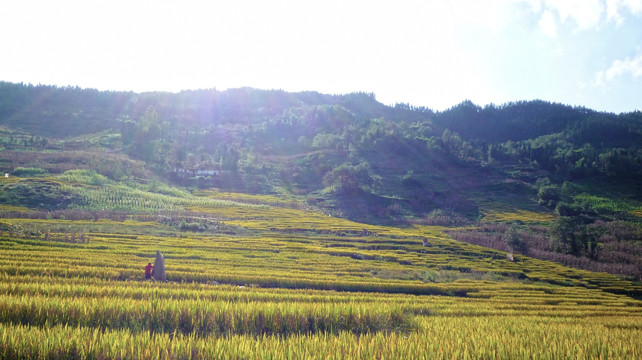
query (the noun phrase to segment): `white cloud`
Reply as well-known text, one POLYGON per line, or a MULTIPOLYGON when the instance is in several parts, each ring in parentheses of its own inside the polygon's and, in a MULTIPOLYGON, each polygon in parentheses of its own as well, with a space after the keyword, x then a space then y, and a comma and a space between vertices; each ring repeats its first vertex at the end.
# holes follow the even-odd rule
POLYGON ((637 15, 641 15, 642 13, 642 0, 623 0, 625 6, 629 8, 633 14, 637 15))
POLYGON ((557 33, 557 27, 554 14, 549 11, 545 11, 538 23, 540 29, 544 35, 551 37, 556 37, 557 33))
POLYGON ((630 75, 634 78, 642 77, 642 54, 640 54, 634 58, 627 57, 623 60, 615 60, 609 68, 596 73, 594 84, 597 86, 604 87, 619 77, 630 75))
MULTIPOLYGON (((575 31, 580 31, 599 27, 604 17, 605 7, 602 0, 566 0, 562 1, 552 0, 521 0, 522 3, 528 3, 532 14, 539 17, 538 25, 540 30, 545 36, 552 37, 557 37, 559 26, 566 25, 575 29, 575 31)), ((619 0, 608 0, 611 1, 621 1, 619 0)))
POLYGON ((530 5, 532 13, 538 14, 542 9, 542 1, 540 0, 523 0, 523 2, 527 3, 530 5))
POLYGON ((624 20, 624 16, 620 13, 627 10, 631 12, 631 14, 635 16, 642 15, 642 0, 606 0, 607 18, 610 21, 614 21, 617 25, 621 24, 624 20))
POLYGON ((543 34, 549 36, 553 36, 557 34, 557 27, 564 24, 574 27, 576 31, 582 31, 592 29, 599 28, 607 22, 614 22, 618 25, 622 23, 628 15, 637 17, 642 15, 642 0, 566 0, 562 1, 556 0, 520 0, 524 3, 528 3, 532 13, 541 17, 538 23, 543 34))
POLYGON ((546 8, 557 13, 562 23, 566 23, 569 20, 575 23, 578 30, 585 30, 599 26, 604 12, 604 6, 600 0, 566 0, 564 1, 548 0, 546 2, 546 8))

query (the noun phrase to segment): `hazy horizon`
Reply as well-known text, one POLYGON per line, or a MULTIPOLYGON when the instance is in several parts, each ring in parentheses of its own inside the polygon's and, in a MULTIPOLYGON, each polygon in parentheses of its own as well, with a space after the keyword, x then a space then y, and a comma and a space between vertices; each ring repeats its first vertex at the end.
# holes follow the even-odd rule
POLYGON ((535 99, 617 113, 642 109, 638 95, 642 89, 642 6, 641 0, 540 1, 536 0, 450 1, 402 1, 392 4, 381 1, 320 1, 302 2, 286 0, 268 2, 245 0, 229 3, 214 3, 207 1, 101 1, 89 2, 70 0, 55 2, 28 0, 0 4, 0 38, 4 46, 4 54, 0 61, 0 80, 18 83, 70 86, 103 90, 145 92, 240 88, 277 89, 290 92, 313 91, 328 94, 359 92, 374 93, 383 104, 407 103, 440 111, 469 99, 480 106, 535 99))

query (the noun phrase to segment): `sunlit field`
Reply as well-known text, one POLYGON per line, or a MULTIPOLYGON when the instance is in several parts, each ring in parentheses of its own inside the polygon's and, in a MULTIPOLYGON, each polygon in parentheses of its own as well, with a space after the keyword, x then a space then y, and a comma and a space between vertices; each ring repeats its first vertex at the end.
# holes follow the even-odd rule
POLYGON ((507 359, 512 358, 582 359, 609 358, 633 359, 642 357, 642 302, 634 298, 642 293, 641 285, 606 273, 594 273, 517 255, 509 262, 506 253, 452 240, 439 227, 409 226, 402 228, 366 225, 335 218, 277 198, 210 192, 191 194, 168 190, 154 193, 128 188, 105 190, 65 179, 82 196, 92 199, 85 208, 42 216, 18 207, 3 208, 0 241, 0 358, 51 359, 86 358, 92 359, 333 358, 507 359), (153 260, 157 250, 164 254, 168 282, 143 281, 143 266, 153 260), (171 211, 159 212, 156 204, 170 204, 171 211))

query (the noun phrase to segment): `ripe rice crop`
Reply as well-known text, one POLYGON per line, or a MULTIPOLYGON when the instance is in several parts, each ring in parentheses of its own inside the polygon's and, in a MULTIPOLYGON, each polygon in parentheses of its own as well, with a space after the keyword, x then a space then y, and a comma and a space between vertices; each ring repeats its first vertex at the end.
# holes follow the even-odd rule
POLYGON ((213 335, 251 334, 255 335, 270 334, 286 335, 322 332, 336 334, 342 330, 359 334, 381 331, 407 331, 413 328, 411 317, 400 307, 382 306, 354 303, 298 303, 295 298, 287 302, 258 302, 236 303, 222 301, 141 299, 135 300, 120 297, 112 298, 102 298, 99 302, 77 297, 63 298, 48 296, 14 296, 0 295, 0 322, 40 326, 60 325, 120 329, 134 331, 193 334, 200 336, 213 335))
POLYGON ((128 359, 297 358, 324 359, 418 358, 433 359, 500 359, 545 358, 549 359, 642 358, 642 302, 628 295, 642 293, 641 285, 606 273, 592 273, 518 255, 511 263, 504 252, 452 240, 437 227, 415 226, 397 228, 360 224, 286 206, 269 197, 260 199, 204 193, 199 196, 168 191, 143 196, 132 189, 105 191, 82 184, 73 186, 94 204, 135 209, 138 218, 131 216, 122 221, 101 219, 2 218, 5 228, 21 227, 35 234, 29 238, 0 233, 0 359, 128 359), (206 217, 240 230, 228 232, 188 232, 162 223, 156 209, 164 201, 180 210, 175 213, 206 217), (159 249, 164 255, 169 283, 143 281, 143 267, 159 249), (88 244, 44 240, 45 234, 82 233, 90 237, 88 244), (187 208, 199 208, 199 213, 186 213, 187 208))
POLYGON ((349 332, 304 334, 285 337, 274 335, 262 335, 257 337, 242 335, 202 337, 177 333, 139 333, 130 331, 56 325, 44 328, 25 325, 0 324, 0 358, 64 359, 75 358, 197 359, 232 358, 271 359, 275 358, 338 359, 416 359, 531 359, 535 358, 552 359, 636 359, 642 356, 639 340, 642 333, 638 319, 619 318, 615 319, 594 318, 566 321, 528 317, 512 318, 477 318, 473 317, 449 318, 421 317, 419 330, 411 333, 375 333, 356 335, 349 332))

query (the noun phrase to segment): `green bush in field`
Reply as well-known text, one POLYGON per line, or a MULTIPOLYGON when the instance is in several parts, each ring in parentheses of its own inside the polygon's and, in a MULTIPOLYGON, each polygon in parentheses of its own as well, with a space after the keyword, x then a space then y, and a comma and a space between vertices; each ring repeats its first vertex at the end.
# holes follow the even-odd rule
POLYGON ((538 200, 539 204, 549 207, 554 207, 561 198, 559 187, 555 185, 546 185, 539 188, 538 193, 538 200))
POLYGON ((13 170, 12 175, 20 177, 30 177, 34 176, 43 175, 47 173, 44 169, 32 167, 18 167, 13 170))
POLYGON ((104 176, 100 174, 93 170, 83 169, 76 169, 67 171, 59 176, 59 178, 68 182, 84 184, 89 185, 101 186, 107 183, 108 179, 104 176))
POLYGON ((502 240, 506 242, 506 243, 513 252, 524 253, 527 249, 527 245, 523 239, 522 229, 520 227, 517 223, 512 223, 502 237, 502 240))

